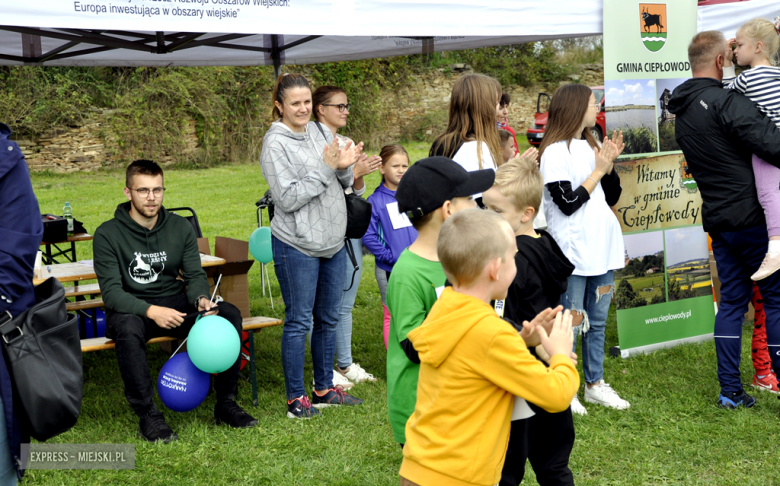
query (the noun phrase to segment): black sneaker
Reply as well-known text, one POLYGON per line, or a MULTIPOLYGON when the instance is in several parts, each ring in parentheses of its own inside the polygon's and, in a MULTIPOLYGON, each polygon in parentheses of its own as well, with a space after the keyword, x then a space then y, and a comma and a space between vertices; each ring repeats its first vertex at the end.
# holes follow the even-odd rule
POLYGON ((144 414, 140 418, 139 433, 141 437, 150 442, 156 442, 160 441, 164 443, 168 443, 178 439, 178 437, 166 422, 162 413, 155 408, 144 414))
POLYGON ((241 429, 253 427, 258 424, 257 420, 246 412, 232 399, 227 399, 216 404, 215 409, 215 417, 217 425, 226 424, 231 427, 241 429))
POLYGON ((311 406, 308 396, 304 395, 287 401, 288 407, 287 418, 308 419, 320 415, 319 411, 311 406))
POLYGON ((751 408, 755 405, 756 399, 752 396, 747 394, 743 391, 736 393, 731 393, 725 396, 721 393, 718 398, 717 405, 720 408, 733 410, 741 406, 745 408, 751 408))
POLYGON ((342 389, 337 387, 333 387, 328 390, 326 394, 322 396, 318 395, 316 391, 313 392, 312 401, 312 407, 319 408, 342 405, 358 405, 363 403, 363 400, 352 396, 348 394, 342 389))

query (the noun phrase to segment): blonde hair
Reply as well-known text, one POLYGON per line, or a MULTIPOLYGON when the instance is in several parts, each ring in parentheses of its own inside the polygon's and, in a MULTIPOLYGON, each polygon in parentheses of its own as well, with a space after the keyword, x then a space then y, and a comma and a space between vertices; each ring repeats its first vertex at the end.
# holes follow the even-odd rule
POLYGON ((780 37, 774 23, 764 18, 754 18, 741 26, 737 32, 741 32, 754 42, 761 42, 764 46, 764 52, 771 64, 778 65, 778 50, 780 50, 780 37))
POLYGON ((544 182, 540 171, 535 161, 519 158, 507 162, 496 170, 494 185, 502 195, 509 198, 516 210, 520 211, 531 206, 537 214, 541 205, 544 182))
POLYGON ((470 284, 478 278, 490 260, 504 257, 513 240, 507 233, 508 223, 497 213, 485 211, 480 209, 469 209, 459 211, 446 220, 440 232, 437 247, 438 256, 444 272, 450 282, 460 286, 470 284))
POLYGON ((503 163, 501 155, 501 143, 496 122, 496 107, 501 96, 501 85, 494 78, 481 74, 471 73, 460 76, 454 84, 450 99, 448 125, 444 133, 438 136, 432 145, 429 156, 441 155, 449 158, 453 158, 463 142, 477 141, 477 154, 479 169, 483 169, 483 161, 486 154, 482 154, 482 142, 486 143, 489 149, 490 154, 497 167, 503 163))

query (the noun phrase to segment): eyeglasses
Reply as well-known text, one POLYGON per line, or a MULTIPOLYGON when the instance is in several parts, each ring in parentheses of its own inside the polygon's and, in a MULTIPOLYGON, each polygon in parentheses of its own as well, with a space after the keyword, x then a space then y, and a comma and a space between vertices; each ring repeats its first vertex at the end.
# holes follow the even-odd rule
POLYGON ((146 188, 142 188, 138 189, 128 188, 132 191, 136 191, 138 195, 144 198, 148 197, 151 192, 155 198, 161 197, 165 191, 165 187, 158 187, 153 189, 146 188))
POLYGON ((351 103, 343 104, 327 104, 323 103, 322 106, 333 106, 338 107, 339 113, 343 113, 345 109, 349 111, 351 107, 351 103))
POLYGON ((600 107, 600 103, 596 102, 598 103, 593 103, 588 105, 588 106, 592 106, 596 108, 599 108, 600 107))

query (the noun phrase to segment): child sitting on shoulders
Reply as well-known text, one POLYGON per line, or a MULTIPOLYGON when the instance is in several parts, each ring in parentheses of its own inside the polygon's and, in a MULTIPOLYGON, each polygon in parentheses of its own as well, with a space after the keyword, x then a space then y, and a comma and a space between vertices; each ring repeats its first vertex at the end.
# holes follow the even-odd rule
POLYGON ((514 234, 509 224, 495 213, 477 210, 464 210, 444 222, 438 240, 437 251, 443 270, 453 287, 445 288, 423 324, 408 334, 408 339, 418 354, 420 362, 415 411, 406 423, 406 444, 400 472, 402 485, 436 486, 445 485, 474 485, 489 486, 498 483, 509 437, 510 423, 515 396, 528 400, 551 412, 565 411, 579 386, 579 377, 571 357, 573 338, 570 313, 561 314, 561 307, 545 310, 532 321, 523 323, 523 329, 519 334, 512 325, 500 318, 491 306, 489 301, 505 299, 516 272, 514 256, 517 250, 514 234), (546 367, 532 356, 527 347, 540 344, 550 356, 550 368, 546 367))
POLYGON ((362 239, 364 245, 375 257, 375 273, 382 300, 384 313, 383 334, 386 349, 387 349, 390 324, 390 314, 386 303, 387 284, 394 265, 403 251, 413 243, 417 236, 417 231, 405 214, 399 212, 396 196, 398 185, 409 166, 409 156, 402 145, 387 145, 382 148, 379 155, 382 161, 379 170, 382 175, 382 180, 379 186, 368 199, 372 206, 371 222, 366 233, 362 239))

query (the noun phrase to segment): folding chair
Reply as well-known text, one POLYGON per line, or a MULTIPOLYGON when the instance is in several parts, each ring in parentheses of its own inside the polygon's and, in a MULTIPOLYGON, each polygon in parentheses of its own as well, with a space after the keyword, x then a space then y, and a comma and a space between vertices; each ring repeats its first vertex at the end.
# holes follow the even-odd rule
POLYGON ((189 221, 193 228, 198 239, 203 237, 201 229, 199 225, 198 218, 193 208, 187 207, 180 207, 176 208, 168 209, 168 211, 177 214, 182 211, 188 211, 190 214, 187 216, 180 214, 179 215, 183 217, 189 221))

